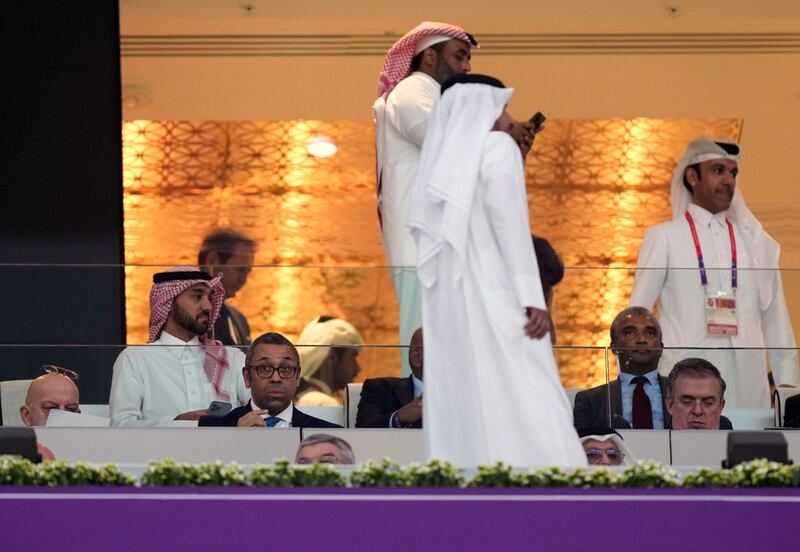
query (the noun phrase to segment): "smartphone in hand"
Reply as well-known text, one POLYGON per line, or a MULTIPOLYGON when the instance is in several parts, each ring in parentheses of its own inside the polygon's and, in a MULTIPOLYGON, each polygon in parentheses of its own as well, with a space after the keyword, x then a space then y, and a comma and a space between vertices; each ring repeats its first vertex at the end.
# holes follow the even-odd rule
POLYGON ((534 126, 534 131, 533 129, 534 134, 539 132, 542 126, 546 120, 546 116, 538 110, 530 119, 530 121, 534 126))
POLYGON ((227 414, 232 410, 232 406, 230 403, 221 401, 212 401, 208 408, 208 416, 223 416, 227 414))

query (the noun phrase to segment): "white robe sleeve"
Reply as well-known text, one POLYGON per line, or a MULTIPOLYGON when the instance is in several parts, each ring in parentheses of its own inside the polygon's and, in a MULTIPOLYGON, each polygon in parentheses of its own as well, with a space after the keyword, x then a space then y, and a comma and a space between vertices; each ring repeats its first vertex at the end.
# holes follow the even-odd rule
POLYGON ((124 350, 117 358, 113 367, 112 382, 109 405, 112 426, 128 425, 132 423, 141 422, 142 418, 142 399, 144 391, 144 386, 141 373, 129 360, 124 350))
POLYGON ((388 96, 386 104, 386 118, 404 138, 421 149, 427 130, 428 123, 433 106, 439 96, 437 87, 424 86, 424 81, 419 82, 407 79, 408 83, 403 82, 388 96))
POLYGON ((231 403, 234 408, 247 404, 251 397, 250 389, 245 386, 242 371, 245 364, 246 357, 240 350, 232 347, 226 347, 229 363, 230 375, 233 379, 231 398, 231 403))
POLYGON ((502 132, 492 132, 487 139, 481 170, 483 181, 481 185, 486 187, 486 201, 492 227, 495 234, 506 269, 512 280, 520 308, 531 307, 547 309, 545 301, 531 236, 528 212, 528 204, 520 151, 510 136, 502 132))
POLYGON ((630 301, 630 306, 641 306, 652 310, 661 292, 666 278, 668 262, 668 245, 665 233, 658 227, 651 227, 646 233, 639 252, 634 283, 630 301))
POLYGON ((766 347, 770 348, 768 352, 771 366, 776 385, 783 385, 800 386, 800 370, 798 366, 796 343, 783 291, 782 280, 780 272, 776 270, 772 287, 773 293, 769 306, 762 314, 762 328, 766 347), (782 350, 778 348, 790 348, 782 350))

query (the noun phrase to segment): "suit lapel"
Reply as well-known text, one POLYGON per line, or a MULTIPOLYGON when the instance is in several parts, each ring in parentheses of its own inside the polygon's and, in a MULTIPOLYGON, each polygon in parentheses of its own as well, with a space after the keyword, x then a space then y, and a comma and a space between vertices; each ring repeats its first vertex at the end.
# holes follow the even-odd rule
POLYGON ((661 392, 662 409, 664 421, 664 429, 671 429, 671 417, 667 409, 666 404, 666 396, 668 388, 668 379, 658 374, 658 379, 661 392))
POLYGON ((621 385, 621 381, 618 377, 616 380, 612 381, 609 387, 610 388, 611 410, 612 418, 617 417, 622 417, 622 406, 621 385))
POLYGON ((401 406, 404 406, 412 401, 414 397, 414 389, 412 376, 393 382, 393 391, 396 399, 401 406))

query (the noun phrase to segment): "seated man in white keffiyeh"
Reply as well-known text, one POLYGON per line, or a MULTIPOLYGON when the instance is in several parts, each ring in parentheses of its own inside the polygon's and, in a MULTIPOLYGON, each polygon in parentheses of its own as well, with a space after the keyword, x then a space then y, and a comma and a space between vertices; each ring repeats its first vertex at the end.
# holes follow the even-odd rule
POLYGON ((131 346, 122 351, 114 364, 110 404, 112 425, 149 424, 173 420, 196 420, 207 413, 208 406, 214 401, 230 403, 234 408, 246 404, 251 396, 240 374, 245 362, 245 355, 237 349, 225 346, 207 336, 219 314, 224 298, 224 291, 219 279, 192 267, 178 267, 154 275, 150 296, 150 330, 148 344, 144 346, 131 346))

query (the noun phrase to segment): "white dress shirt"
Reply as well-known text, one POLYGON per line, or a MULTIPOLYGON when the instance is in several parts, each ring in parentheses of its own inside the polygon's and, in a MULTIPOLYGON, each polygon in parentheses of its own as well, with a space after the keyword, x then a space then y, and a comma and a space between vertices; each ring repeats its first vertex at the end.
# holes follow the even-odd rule
MULTIPOLYGON (((121 352, 114 364, 110 401, 110 411, 113 425, 154 425, 160 422, 173 420, 179 414, 195 410, 205 409, 218 397, 204 371, 205 351, 196 336, 188 343, 163 331, 159 339, 146 345, 128 347, 121 352)), ((245 363, 245 355, 236 348, 226 347, 229 368, 221 384, 230 394, 231 405, 235 408, 246 404, 250 397, 250 391, 245 387, 241 371, 245 363)))
MULTIPOLYGON (((293 402, 290 401, 288 407, 275 416, 281 420, 273 427, 282 428, 288 428, 293 426, 291 422, 293 415, 293 402)), ((250 402, 252 410, 265 410, 254 401, 256 400, 251 398, 250 402)), ((266 422, 266 419, 272 415, 268 413, 261 416, 266 422)))

